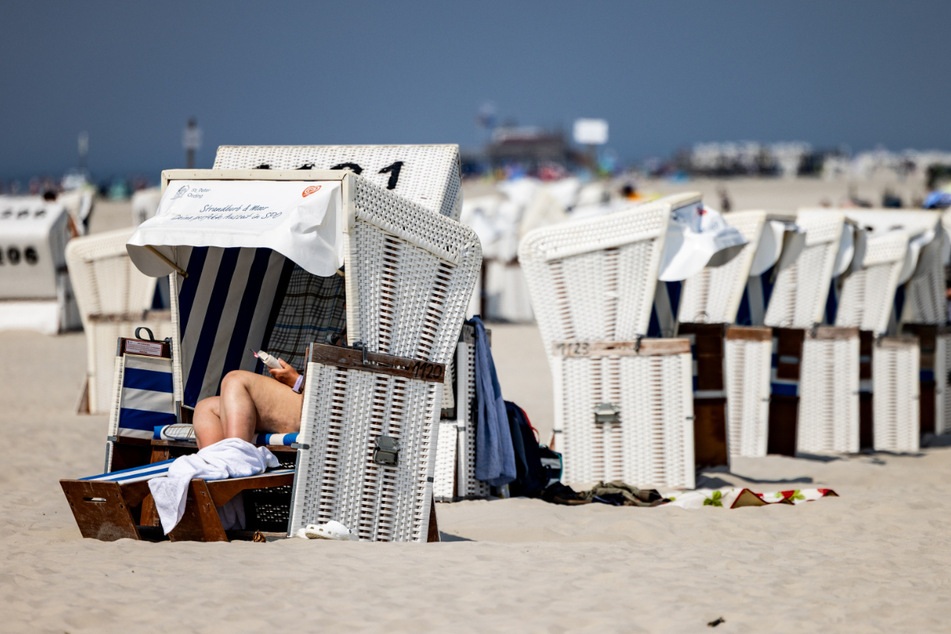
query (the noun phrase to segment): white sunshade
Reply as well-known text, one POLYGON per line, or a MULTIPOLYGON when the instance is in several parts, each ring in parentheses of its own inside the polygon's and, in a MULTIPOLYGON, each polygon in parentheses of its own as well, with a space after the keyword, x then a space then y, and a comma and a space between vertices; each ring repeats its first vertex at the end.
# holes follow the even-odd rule
POLYGON ((127 250, 135 266, 145 274, 156 277, 165 276, 186 264, 177 260, 177 246, 268 248, 280 253, 314 275, 326 277, 334 274, 343 264, 341 185, 339 181, 250 181, 228 180, 172 180, 168 184, 155 215, 140 225, 127 243, 127 250))
POLYGON ((791 221, 768 219, 764 225, 762 233, 755 252, 751 266, 750 275, 754 276, 761 275, 777 263, 785 248, 795 249, 795 257, 801 251, 804 245, 804 240, 800 239, 804 233, 791 221), (793 237, 787 240, 787 234, 793 237))
POLYGON ((738 230, 728 224, 720 213, 704 206, 699 201, 673 210, 661 258, 659 281, 681 281, 697 273, 707 266, 719 266, 726 263, 738 254, 747 241, 738 230))

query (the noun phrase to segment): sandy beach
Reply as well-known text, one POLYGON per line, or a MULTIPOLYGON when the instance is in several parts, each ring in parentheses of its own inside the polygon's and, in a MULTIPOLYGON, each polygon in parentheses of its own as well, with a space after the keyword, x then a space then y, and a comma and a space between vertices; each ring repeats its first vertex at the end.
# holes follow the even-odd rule
MULTIPOLYGON (((944 632, 951 620, 951 550, 944 543, 951 518, 951 500, 941 494, 951 477, 951 437, 939 437, 913 456, 878 453, 808 459, 777 457, 735 459, 730 471, 703 471, 698 487, 746 487, 761 492, 806 488, 831 488, 839 495, 811 502, 738 509, 657 507, 559 506, 532 499, 498 499, 437 505, 441 544, 353 543, 291 539, 260 543, 157 543, 82 539, 57 481, 102 471, 108 416, 76 414, 84 379, 85 341, 81 331, 57 336, 8 330, 0 335, 7 362, 0 366, 0 559, 0 599, 5 607, 4 632, 147 632, 170 629, 200 632, 321 631, 552 632, 944 632)), ((503 396, 522 405, 545 440, 551 429, 553 389, 538 330, 533 324, 489 324, 503 396)), ((792 181, 732 181, 726 185, 736 208, 788 209, 838 200, 847 193, 846 185, 792 181)), ((99 202, 92 222, 94 232, 129 223, 128 203, 99 202)), ((677 184, 715 197, 717 182, 677 184)), ((880 183, 859 186, 859 193, 878 200, 880 183)), ((673 185, 645 182, 644 190, 671 191, 673 185)))

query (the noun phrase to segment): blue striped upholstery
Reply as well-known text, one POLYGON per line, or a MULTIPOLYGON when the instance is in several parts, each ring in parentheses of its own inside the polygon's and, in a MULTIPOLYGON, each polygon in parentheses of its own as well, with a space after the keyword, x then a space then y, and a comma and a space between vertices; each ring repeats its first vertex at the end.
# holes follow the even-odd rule
POLYGON ((190 250, 187 267, 188 275, 180 281, 179 308, 183 382, 183 403, 193 407, 200 399, 218 394, 221 380, 227 372, 237 369, 255 371, 257 362, 248 349, 260 349, 279 302, 275 301, 294 266, 279 253, 264 249, 236 248, 179 247, 190 250))
POLYGON ((280 254, 267 249, 235 248, 179 247, 190 250, 186 269, 189 275, 180 281, 179 305, 184 405, 194 407, 201 398, 218 395, 222 378, 230 371, 239 369, 264 373, 266 369, 248 351, 263 349, 282 358, 299 371, 304 370, 307 344, 315 341, 325 343, 328 336, 344 331, 346 319, 343 277, 336 275, 326 278, 311 275, 280 254))
POLYGON ((88 481, 112 481, 124 484, 150 479, 154 477, 165 475, 170 465, 174 460, 169 459, 164 461, 98 475, 81 478, 81 480, 88 481))
MULTIPOLYGON (((260 445, 269 445, 290 446, 297 442, 298 433, 293 433, 278 434, 272 433, 264 433, 256 434, 252 440, 253 444, 260 445)), ((166 425, 154 427, 152 439, 161 439, 163 430, 168 426, 166 425)))
MULTIPOLYGON (((81 478, 80 481, 101 481, 116 482, 120 484, 127 484, 147 480, 165 475, 174 459, 164 461, 118 471, 81 478)), ((265 475, 278 475, 295 472, 295 468, 279 468, 266 471, 265 475)))
POLYGON ((117 435, 144 438, 151 438, 155 426, 171 424, 176 422, 171 360, 166 358, 125 354, 122 358, 122 378, 117 435))

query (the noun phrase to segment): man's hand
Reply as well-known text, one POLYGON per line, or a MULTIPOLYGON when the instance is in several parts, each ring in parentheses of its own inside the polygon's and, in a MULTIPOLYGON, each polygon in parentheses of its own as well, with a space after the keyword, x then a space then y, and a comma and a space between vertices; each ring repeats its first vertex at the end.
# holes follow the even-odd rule
POLYGON ((281 366, 281 369, 269 368, 269 372, 276 380, 293 388, 299 376, 299 373, 282 359, 278 359, 281 366))

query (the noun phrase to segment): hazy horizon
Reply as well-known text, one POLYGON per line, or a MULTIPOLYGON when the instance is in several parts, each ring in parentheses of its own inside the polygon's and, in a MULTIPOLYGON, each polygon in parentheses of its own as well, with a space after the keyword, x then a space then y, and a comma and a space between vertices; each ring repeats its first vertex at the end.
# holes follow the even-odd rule
POLYGON ((427 1, 405 4, 366 2, 323 6, 297 0, 262 4, 249 2, 77 3, 61 0, 8 6, 0 52, 5 99, 0 129, 0 181, 47 174, 57 177, 79 163, 78 135, 89 133, 87 166, 95 179, 139 175, 156 182, 162 169, 184 167, 183 129, 194 115, 204 135, 195 166, 211 167, 216 146, 229 144, 340 144, 457 143, 466 152, 480 149, 488 135, 475 121, 484 104, 494 104, 497 122, 569 131, 576 117, 604 118, 611 127, 606 149, 626 163, 650 157, 670 157, 677 149, 707 142, 805 142, 817 148, 950 150, 951 129, 942 123, 951 95, 947 80, 951 62, 941 46, 951 5, 935 0, 894 3, 883 0, 808 1, 782 5, 743 0, 717 4, 695 0, 664 4, 540 2, 459 4, 427 1))

